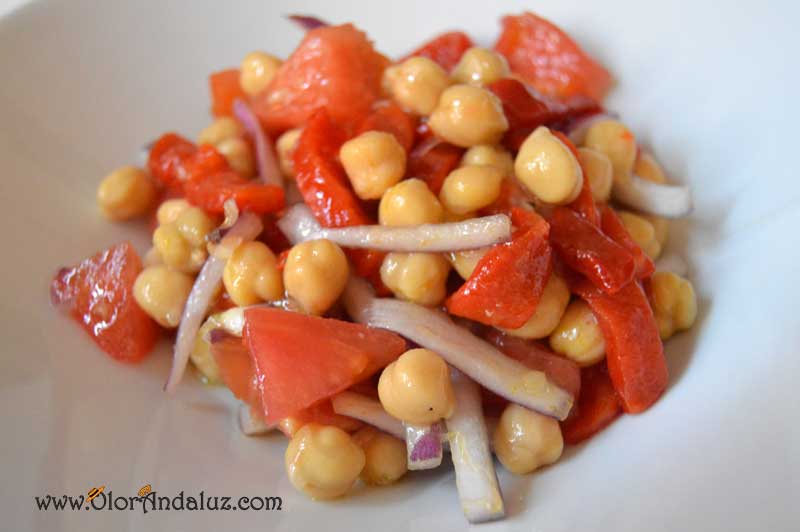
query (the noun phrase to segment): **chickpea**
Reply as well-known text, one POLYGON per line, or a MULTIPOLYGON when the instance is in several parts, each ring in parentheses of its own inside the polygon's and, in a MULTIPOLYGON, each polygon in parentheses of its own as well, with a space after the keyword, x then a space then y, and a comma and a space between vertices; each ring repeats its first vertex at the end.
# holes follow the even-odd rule
POLYGON ((396 226, 402 226, 432 223, 441 223, 444 218, 444 210, 436 197, 422 180, 414 178, 401 181, 386 191, 381 199, 379 206, 379 221, 381 225, 396 226))
POLYGON ((567 357, 581 366, 589 366, 602 360, 605 354, 605 341, 596 318, 588 305, 583 300, 575 300, 570 303, 556 328, 550 336, 549 341, 551 347, 554 351, 567 357))
POLYGON ((197 273, 201 268, 207 257, 206 251, 201 248, 194 248, 184 239, 175 222, 160 226, 153 232, 153 246, 167 267, 186 273, 197 273))
POLYGON ((328 240, 321 239, 301 243, 294 246, 288 254, 283 272, 283 281, 287 294, 296 300, 307 314, 322 315, 339 297, 343 291, 348 279, 349 271, 347 259, 340 247, 328 240))
POLYGON ((217 223, 201 209, 197 207, 191 206, 178 213, 175 223, 183 238, 193 247, 205 247, 207 235, 216 227, 217 223))
POLYGON ((393 134, 380 131, 368 131, 344 143, 341 148, 339 153, 341 161, 357 196, 362 199, 380 199, 385 191, 400 181, 405 173, 406 167, 406 153, 393 134))
POLYGON ((613 180, 613 171, 610 159, 604 153, 588 148, 578 148, 578 159, 584 173, 584 178, 589 180, 589 184, 591 189, 593 198, 597 202, 604 203, 609 201, 613 180))
POLYGON ((446 296, 446 282, 450 267, 446 259, 439 254, 425 253, 399 253, 393 252, 386 255, 383 261, 380 272, 383 283, 393 292, 396 297, 422 305, 431 306, 439 305, 446 296))
POLYGON ((142 261, 144 267, 154 266, 163 264, 163 261, 157 249, 151 247, 145 254, 142 261))
POLYGON ((513 336, 529 339, 537 339, 549 336, 558 325, 566 309, 570 299, 570 291, 565 281, 553 272, 548 280, 535 311, 532 317, 521 327, 517 329, 501 329, 507 333, 513 336))
POLYGON ((478 249, 447 253, 447 257, 450 263, 459 275, 466 281, 472 274, 478 263, 488 251, 490 248, 480 248, 478 249))
POLYGON ((501 146, 485 145, 479 145, 469 148, 462 157, 461 166, 495 166, 501 169, 503 176, 512 176, 514 169, 514 163, 512 155, 501 146))
POLYGON ((298 128, 286 131, 279 137, 276 143, 276 151, 278 156, 280 169, 285 176, 293 178, 295 175, 293 155, 298 143, 302 130, 298 128))
POLYGON ((96 199, 99 208, 103 216, 110 220, 117 221, 128 220, 145 214, 152 206, 155 200, 156 190, 153 181, 147 173, 142 169, 130 166, 126 166, 118 169, 106 176, 97 188, 96 199))
POLYGON ((545 126, 540 126, 529 135, 521 146, 515 161, 515 173, 521 184, 543 202, 551 204, 567 204, 574 200, 579 194, 583 184, 583 173, 579 162, 570 149, 545 126))
POLYGON ((442 186, 439 196, 440 203, 450 212, 457 214, 465 214, 487 206, 495 202, 500 195, 501 185, 504 175, 500 168, 493 166, 463 166, 452 171, 446 178, 442 186))
POLYGON ((390 67, 384 71, 382 83, 385 91, 389 94, 403 107, 419 115, 427 115, 434 111, 441 94, 451 83, 448 74, 436 62, 424 57, 412 57, 401 63, 390 67))
POLYGON ((498 424, 493 434, 493 446, 495 454, 506 469, 515 474, 526 474, 534 471, 542 466, 554 463, 560 457, 563 450, 563 440, 559 424, 556 420, 512 403, 507 406, 500 417, 498 424))
POLYGON ((446 223, 454 223, 463 221, 474 218, 478 216, 475 211, 469 211, 462 214, 458 214, 445 209, 444 213, 443 222, 446 223))
POLYGON ((179 215, 184 211, 192 206, 186 199, 170 199, 161 203, 157 211, 156 216, 159 225, 165 225, 176 221, 179 215))
POLYGON ((223 275, 224 287, 234 303, 239 306, 253 305, 265 301, 273 301, 281 299, 283 295, 283 284, 280 271, 278 270, 276 257, 265 244, 255 241, 240 244, 227 260, 223 275))
MULTIPOLYGON (((656 183, 663 184, 668 182, 665 173, 653 156, 646 152, 642 152, 637 159, 634 168, 634 173, 644 179, 656 183)), ((655 230, 656 239, 663 249, 667 241, 669 229, 669 220, 662 217, 651 215, 640 215, 651 223, 655 230)))
POLYGON ((166 328, 174 328, 178 326, 187 299, 193 285, 193 278, 186 274, 172 270, 164 266, 154 266, 145 269, 137 276, 133 289, 134 298, 140 307, 159 324, 166 328))
POLYGON ((665 340, 672 336, 675 332, 688 329, 693 325, 697 315, 697 302, 693 286, 691 282, 671 272, 657 272, 652 275, 651 283, 652 291, 651 302, 656 319, 659 326, 661 338, 665 340))
POLYGON ((263 90, 272 80, 282 64, 281 60, 269 54, 259 51, 254 51, 247 54, 240 65, 240 75, 239 82, 240 86, 245 93, 250 96, 254 96, 263 90))
POLYGON ((405 442, 370 426, 365 426, 353 435, 353 439, 365 452, 365 465, 360 477, 368 484, 375 485, 386 485, 394 483, 407 473, 407 451, 405 442))
POLYGON ((634 136, 628 128, 619 121, 609 119, 597 121, 591 124, 587 130, 584 143, 585 147, 590 148, 605 154, 611 161, 615 180, 626 179, 632 171, 637 150, 637 144, 634 136))
POLYGON ((445 90, 441 95, 438 103, 429 120, 429 126, 437 136, 455 145, 467 148, 483 144, 497 144, 509 126, 499 99, 491 92, 482 88, 468 85, 455 85, 445 90))
POLYGON ((459 62, 453 70, 453 77, 457 82, 468 84, 486 85, 510 75, 510 70, 506 59, 501 55, 491 50, 485 48, 473 47, 464 52, 459 62))
POLYGON ((194 345, 190 354, 190 359, 201 375, 201 380, 208 384, 218 384, 221 380, 218 366, 211 351, 208 336, 211 330, 221 327, 221 323, 218 319, 218 314, 208 317, 198 331, 194 345))
POLYGON ((661 245, 657 239, 654 226, 645 218, 631 212, 625 211, 619 211, 618 214, 623 224, 632 238, 651 259, 657 259, 661 252, 661 245))
POLYGON ((219 143, 216 148, 219 153, 224 156, 232 169, 244 177, 249 178, 254 176, 256 171, 256 162, 250 147, 244 139, 237 137, 227 139, 219 143))
POLYGON ((427 349, 418 348, 407 351, 383 370, 380 377, 378 386, 379 400, 388 413, 397 418, 412 424, 429 424, 451 415, 455 406, 455 398, 450 379, 449 369, 445 361, 436 353, 427 349))
POLYGON ((285 453, 285 465, 290 481, 295 488, 315 499, 331 499, 344 495, 352 486, 357 479, 365 465, 366 460, 364 451, 353 440, 349 434, 334 426, 325 426, 310 422, 298 430, 292 438, 285 453))
POLYGON ((197 144, 209 144, 215 146, 228 139, 240 137, 244 132, 242 127, 236 119, 229 117, 222 117, 217 119, 210 125, 201 131, 197 139, 197 144))

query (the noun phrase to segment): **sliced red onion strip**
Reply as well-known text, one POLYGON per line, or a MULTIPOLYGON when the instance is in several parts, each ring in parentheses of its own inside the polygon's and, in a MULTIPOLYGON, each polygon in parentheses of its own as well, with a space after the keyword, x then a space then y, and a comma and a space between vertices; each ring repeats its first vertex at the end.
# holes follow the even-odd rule
POLYGON ((267 425, 264 421, 262 416, 256 413, 252 412, 250 406, 242 402, 239 406, 237 416, 239 428, 244 435, 249 436, 256 436, 266 434, 277 428, 277 424, 271 425, 267 425))
POLYGON ((364 395, 348 391, 344 391, 336 395, 331 399, 334 412, 338 414, 343 415, 357 419, 369 424, 400 439, 405 439, 405 430, 401 421, 393 417, 385 411, 380 402, 364 395))
POLYGON ((414 148, 409 154, 409 158, 418 158, 423 156, 436 147, 444 142, 444 141, 434 136, 430 136, 414 148))
POLYGON ((689 267, 685 260, 680 256, 676 254, 669 254, 661 257, 657 260, 655 265, 657 271, 671 272, 682 277, 686 277, 689 271, 689 267))
POLYGON ((679 218, 690 214, 693 208, 691 194, 689 187, 684 185, 658 184, 644 179, 634 174, 628 179, 615 179, 612 190, 613 196, 617 201, 644 213, 669 218, 679 218))
POLYGON ((452 415, 446 420, 448 436, 456 478, 456 483, 463 512, 470 523, 479 523, 501 519, 506 515, 490 448, 488 433, 482 411, 480 390, 477 384, 457 370, 451 370, 451 376, 456 402, 456 407, 452 415))
POLYGON ((390 330, 402 335, 423 347, 437 352, 449 363, 462 371, 488 389, 509 400, 546 415, 562 420, 566 418, 573 404, 572 396, 547 378, 546 373, 529 369, 518 361, 505 356, 491 345, 477 337, 467 330, 453 323, 447 315, 440 311, 427 308, 408 302, 391 299, 375 299, 365 305, 363 295, 356 283, 350 283, 344 294, 345 303, 353 319, 371 326, 390 330), (359 303, 350 299, 359 295, 363 297, 359 303))
POLYGON ((242 242, 252 240, 262 231, 262 224, 257 215, 246 212, 239 216, 238 220, 227 232, 215 251, 206 261, 197 277, 188 297, 178 329, 174 351, 172 367, 164 390, 173 394, 184 373, 197 333, 222 281, 222 275, 227 259, 226 255, 242 242))
POLYGON ((420 470, 433 469, 441 465, 443 453, 442 437, 446 432, 441 422, 437 422, 429 425, 416 425, 407 423, 403 423, 405 430, 405 438, 407 449, 408 470, 420 470))
POLYGON ((375 225, 338 228, 320 228, 307 206, 303 205, 295 205, 277 224, 290 241, 318 239, 327 239, 344 247, 373 249, 383 251, 410 252, 439 252, 458 251, 485 247, 509 240, 511 234, 511 221, 506 215, 500 214, 471 219, 458 222, 409 226, 387 226, 375 225))
POLYGON ((235 116, 253 138, 255 142, 255 147, 260 179, 266 184, 276 185, 283 188, 283 179, 271 141, 264 132, 257 118, 251 109, 243 100, 238 99, 233 102, 233 111, 235 116))
POLYGON ((287 18, 296 24, 302 29, 307 31, 315 29, 319 27, 324 27, 329 25, 329 24, 314 16, 306 15, 288 15, 287 18))

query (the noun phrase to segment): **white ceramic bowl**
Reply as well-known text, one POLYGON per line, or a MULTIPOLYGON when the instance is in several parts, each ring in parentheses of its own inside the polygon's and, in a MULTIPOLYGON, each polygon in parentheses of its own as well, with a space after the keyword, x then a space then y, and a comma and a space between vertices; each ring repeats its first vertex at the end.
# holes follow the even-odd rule
POLYGON ((456 530, 465 528, 450 469, 413 476, 394 487, 361 491, 340 503, 313 503, 290 488, 283 469, 283 438, 246 439, 234 428, 232 402, 224 391, 210 392, 189 378, 173 399, 160 391, 169 365, 167 345, 141 366, 125 367, 102 354, 82 331, 47 305, 48 282, 55 269, 127 237, 143 251, 148 241, 142 225, 107 225, 96 212, 93 193, 101 176, 120 164, 133 162, 142 143, 169 129, 193 135, 208 121, 207 73, 236 64, 248 50, 261 48, 286 56, 302 36, 281 14, 313 13, 333 22, 355 21, 388 53, 399 54, 439 31, 461 27, 487 45, 496 36, 500 14, 532 8, 563 26, 613 71, 618 82, 609 103, 663 162, 675 180, 692 184, 698 208, 689 221, 675 224, 670 246, 689 259, 701 307, 695 328, 667 343, 672 385, 663 399, 644 415, 625 417, 584 446, 569 450, 558 464, 525 479, 501 473, 509 519, 480 529, 518 531, 609 530, 798 530, 798 377, 800 373, 798 302, 800 199, 796 141, 798 68, 797 3, 784 2, 668 2, 604 1, 501 2, 247 1, 96 2, 35 2, 0 19, 0 221, 5 232, 2 264, 0 406, 2 416, 0 518, 6 530, 456 530), (278 495, 284 499, 281 512, 37 511, 34 496, 82 494, 100 484, 117 496, 132 496, 148 482, 159 494, 278 495))

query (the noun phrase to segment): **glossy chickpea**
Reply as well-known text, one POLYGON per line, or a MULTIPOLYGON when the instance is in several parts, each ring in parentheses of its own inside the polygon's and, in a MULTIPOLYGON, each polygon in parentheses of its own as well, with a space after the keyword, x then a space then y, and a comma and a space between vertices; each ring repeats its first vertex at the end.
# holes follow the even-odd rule
POLYGON ((620 219, 632 238, 650 258, 655 260, 660 256, 661 250, 661 245, 657 239, 654 226, 645 217, 626 211, 617 211, 620 219))
POLYGON ((605 154, 611 162, 615 180, 626 179, 632 171, 637 151, 637 146, 635 138, 631 131, 621 122, 611 119, 595 121, 587 129, 584 146, 605 154))
POLYGON ((401 181, 386 191, 382 197, 379 206, 379 221, 381 225, 394 226, 401 226, 434 223, 441 223, 444 218, 444 210, 439 201, 424 182, 419 179, 414 178, 401 181))
POLYGON ((548 337, 558 325, 565 311, 570 299, 570 291, 565 281, 556 274, 551 274, 546 284, 534 314, 523 326, 517 329, 501 329, 507 333, 513 336, 529 339, 536 339, 548 337))
POLYGON ((455 406, 455 398, 447 364, 437 353, 427 349, 418 348, 407 351, 382 371, 378 386, 379 399, 384 408, 391 415, 406 422, 414 424, 429 424, 451 415, 455 406))
POLYGON ((505 408, 493 433, 493 449, 498 458, 505 468, 514 474, 525 474, 530 473, 543 466, 553 463, 559 459, 563 450, 563 439, 558 421, 515 404, 510 404, 505 408))
POLYGON ((435 306, 441 303, 446 296, 446 282, 450 267, 448 262, 442 255, 429 253, 399 253, 393 252, 386 255, 380 269, 381 280, 393 293, 397 298, 428 306, 435 306))
POLYGON ((297 146, 302 130, 298 128, 283 133, 278 139, 276 143, 276 150, 278 157, 280 168, 284 176, 293 178, 295 174, 293 158, 294 152, 297 146))
POLYGON ((215 146, 228 139, 240 137, 243 133, 243 129, 237 120, 231 117, 221 117, 214 120, 211 125, 202 130, 198 136, 197 141, 198 144, 209 144, 215 146))
POLYGON ((202 209, 188 205, 175 204, 170 206, 165 203, 159 210, 157 216, 164 219, 165 223, 159 226, 153 233, 153 246, 166 266, 187 273, 195 273, 199 271, 207 257, 205 242, 206 235, 217 225, 202 209), (168 221, 172 215, 176 215, 174 221, 168 221))
POLYGON ((154 266, 163 264, 163 260, 158 252, 155 247, 151 247, 145 254, 142 261, 144 267, 154 266))
POLYGON ((186 210, 193 206, 185 199, 170 199, 161 203, 156 213, 157 221, 159 225, 165 225, 176 221, 179 215, 186 210))
POLYGON ((447 211, 460 215, 472 212, 494 203, 500 195, 501 185, 504 176, 502 170, 495 166, 463 166, 452 171, 444 181, 439 196, 440 202, 447 211))
POLYGON ((353 435, 353 440, 365 451, 365 465, 360 475, 362 480, 368 484, 375 485, 388 485, 397 481, 407 473, 407 451, 405 442, 370 426, 365 426, 353 435))
POLYGON ((321 239, 301 243, 296 245, 289 251, 283 272, 283 283, 287 293, 298 302, 305 312, 316 315, 322 315, 339 298, 347 282, 349 271, 347 259, 340 247, 328 240, 321 239))
POLYGON ((254 51, 247 54, 240 65, 240 76, 239 83, 242 90, 249 96, 255 96, 265 88, 272 80, 282 64, 281 60, 267 53, 260 51, 254 51))
POLYGON ((148 212, 154 203, 156 195, 155 185, 149 175, 142 169, 130 166, 126 166, 115 170, 104 178, 97 189, 96 198, 97 204, 103 216, 109 220, 122 221, 138 217, 148 212))
POLYGON ((201 375, 201 380, 208 384, 216 384, 220 382, 220 375, 218 366, 211 351, 208 336, 211 330, 222 327, 217 314, 208 317, 198 331, 193 348, 190 354, 190 359, 195 367, 201 375))
POLYGON ((459 62, 453 70, 453 78, 460 83, 482 85, 486 85, 510 75, 510 70, 506 59, 501 55, 489 49, 477 47, 473 47, 464 52, 459 62))
POLYGON ((279 300, 283 295, 283 284, 281 274, 277 267, 277 261, 275 256, 265 244, 255 241, 240 244, 227 260, 223 275, 224 286, 232 301, 239 306, 253 305, 265 301, 272 301, 279 300))
POLYGON ((207 235, 215 228, 217 224, 215 220, 205 213, 201 208, 190 206, 178 214, 174 222, 182 237, 193 247, 205 247, 207 235))
POLYGON ((651 304, 659 327, 661 338, 665 340, 672 336, 675 332, 688 329, 693 325, 697 315, 697 302, 693 286, 691 282, 671 272, 657 272, 652 276, 651 283, 652 290, 651 297, 651 304))
POLYGON ((432 131, 439 137, 455 145, 468 148, 477 145, 498 143, 502 136, 509 126, 499 99, 491 92, 482 88, 469 85, 455 85, 446 89, 441 95, 438 103, 429 120, 429 125, 432 131))
POLYGON ((596 202, 605 203, 609 201, 613 182, 613 170, 610 159, 604 153, 588 148, 578 148, 578 159, 584 174, 584 179, 588 179, 593 198, 596 202))
POLYGON ((541 126, 530 134, 522 144, 515 160, 515 173, 521 184, 543 202, 550 204, 567 204, 574 200, 579 194, 583 184, 583 173, 579 162, 570 149, 545 126, 541 126))
POLYGON ((187 299, 193 285, 193 278, 183 273, 172 270, 164 266, 154 266, 145 269, 137 276, 133 289, 134 298, 139 306, 160 325, 166 328, 174 328, 178 326, 187 299))
MULTIPOLYGON (((665 173, 660 165, 653 156, 645 152, 641 152, 635 163, 634 169, 634 173, 645 180, 660 184, 664 184, 668 182, 665 173)), ((662 217, 651 215, 640 215, 651 223, 655 231, 656 239, 663 249, 667 241, 669 229, 669 220, 662 217)))
POLYGON ((250 147, 244 139, 237 137, 227 139, 216 145, 217 151, 224 156, 232 169, 244 177, 249 178, 254 176, 256 171, 256 161, 250 147))
POLYGON ((393 134, 380 131, 368 131, 344 143, 339 152, 340 160, 357 196, 362 199, 380 199, 386 190, 399 182, 405 173, 406 167, 406 153, 393 134))
POLYGON ((503 176, 509 176, 513 174, 514 168, 514 163, 512 155, 500 145, 478 145, 470 148, 463 155, 461 161, 461 166, 494 166, 499 168, 503 172, 503 176))
POLYGON ((596 318, 588 305, 583 300, 575 300, 570 303, 555 330, 550 335, 549 342, 552 349, 556 352, 572 360, 581 366, 589 366, 602 360, 605 354, 605 341, 596 318))
POLYGON ((472 274, 478 263, 488 251, 489 248, 480 248, 478 249, 461 251, 457 252, 451 252, 446 255, 447 259, 459 275, 466 281, 472 274))
POLYGON ((449 76, 436 62, 424 57, 412 57, 401 63, 390 67, 384 71, 382 83, 385 91, 389 94, 403 107, 419 115, 428 115, 434 110, 441 94, 451 83, 449 76))
POLYGON ((334 426, 325 426, 314 423, 309 423, 300 428, 293 436, 285 452, 285 465, 290 481, 295 488, 315 499, 330 499, 339 497, 349 491, 363 470, 366 461, 365 454, 361 447, 355 443, 349 434, 334 426))

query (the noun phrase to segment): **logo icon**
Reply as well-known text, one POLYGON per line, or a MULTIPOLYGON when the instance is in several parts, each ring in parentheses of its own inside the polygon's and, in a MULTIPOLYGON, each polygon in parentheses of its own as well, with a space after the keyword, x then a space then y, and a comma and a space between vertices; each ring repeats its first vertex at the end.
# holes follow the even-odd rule
POLYGON ((87 503, 91 502, 91 501, 104 491, 105 486, 104 485, 98 488, 94 487, 88 491, 87 496, 87 503))
POLYGON ((138 492, 138 496, 140 497, 144 497, 150 493, 151 493, 152 489, 152 488, 150 484, 145 484, 147 485, 142 486, 138 492))

